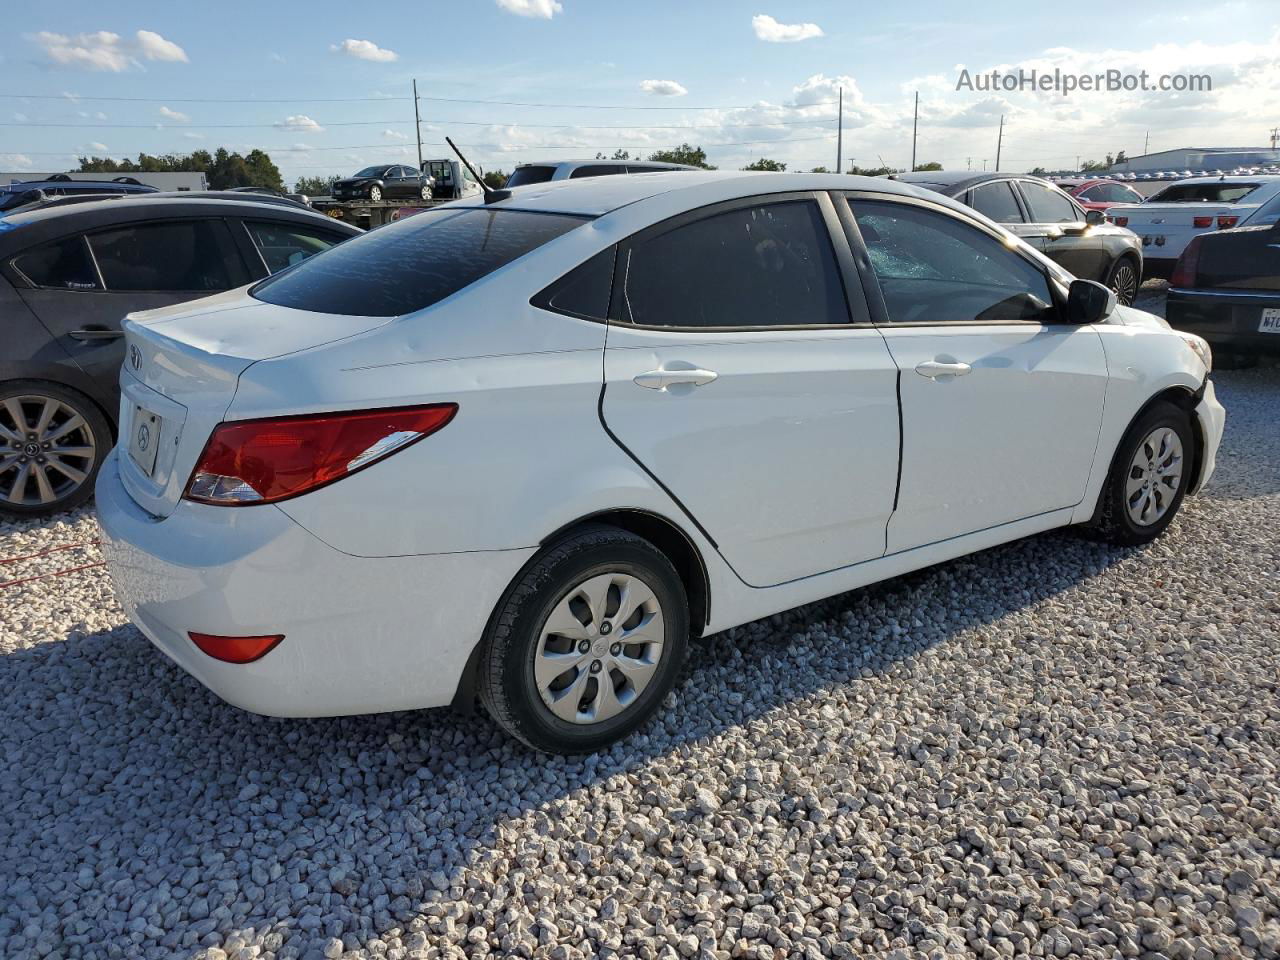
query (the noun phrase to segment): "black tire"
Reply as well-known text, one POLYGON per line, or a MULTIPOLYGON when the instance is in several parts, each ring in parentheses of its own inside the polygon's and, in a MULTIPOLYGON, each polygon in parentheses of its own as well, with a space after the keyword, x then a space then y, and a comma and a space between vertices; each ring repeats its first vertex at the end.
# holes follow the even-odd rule
POLYGON ((1118 446, 1102 493, 1099 515, 1089 531, 1094 538, 1119 546, 1132 546, 1150 542, 1164 532, 1176 516, 1192 478, 1190 471, 1196 459, 1196 443, 1188 413, 1173 403, 1162 401, 1153 405, 1133 422, 1118 446), (1176 433, 1182 449, 1179 478, 1163 514, 1149 523, 1138 523, 1131 515, 1126 492, 1134 459, 1141 445, 1156 431, 1166 427, 1176 433))
POLYGON ((109 424, 96 404, 78 391, 50 382, 15 379, 0 385, 0 516, 11 518, 30 518, 47 516, 78 506, 92 495, 97 472, 114 442, 109 424), (43 435, 35 433, 46 403, 59 405, 43 435), (68 434, 50 440, 77 416, 83 426, 72 426, 68 434), (89 455, 58 454, 59 448, 70 450, 92 450, 89 455), (15 410, 22 415, 25 428, 18 435, 15 410), (37 470, 43 473, 47 488, 38 483, 37 470), (55 465, 61 464, 81 478, 77 479, 55 465), (53 500, 43 500, 51 491, 53 500))
MULTIPOLYGON (((618 528, 595 524, 580 528, 548 546, 511 585, 493 613, 485 637, 478 678, 479 696, 487 711, 504 730, 535 749, 551 753, 572 754, 595 752, 632 733, 652 717, 674 684, 685 661, 689 634, 688 604, 684 586, 670 560, 647 540, 618 528), (662 614, 664 631, 660 658, 647 684, 617 716, 597 722, 571 722, 554 715, 540 694, 534 677, 534 663, 543 627, 555 609, 586 580, 607 574, 636 578, 651 590, 662 614)), ((584 676, 585 690, 592 691, 592 677, 584 676)), ((584 668, 571 665, 575 680, 584 668)), ((620 676, 605 669, 598 677, 620 676)))
POLYGON ((381 187, 374 185, 369 188, 369 198, 371 202, 379 202, 384 198, 385 194, 381 187))
POLYGON ((1142 281, 1140 271, 1136 263, 1131 257, 1121 256, 1116 260, 1108 274, 1106 286, 1116 293, 1117 299, 1121 305, 1130 306, 1135 300, 1142 281))
POLYGON ((420 190, 420 198, 425 201, 432 199, 432 191, 430 187, 431 186, 423 185, 420 190))

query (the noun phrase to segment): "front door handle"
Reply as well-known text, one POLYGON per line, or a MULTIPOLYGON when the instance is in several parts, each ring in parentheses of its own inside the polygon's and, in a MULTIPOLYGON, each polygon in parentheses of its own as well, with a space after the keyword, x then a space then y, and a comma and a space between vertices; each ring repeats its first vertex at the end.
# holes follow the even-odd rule
POLYGON ((633 382, 639 386, 660 391, 666 390, 670 386, 680 384, 703 385, 714 381, 719 376, 716 372, 698 368, 690 369, 660 369, 638 374, 633 378, 633 382))
POLYGON ((86 327, 69 332, 70 337, 79 341, 101 341, 118 339, 124 335, 122 330, 114 330, 103 327, 86 327))
POLYGON ((921 362, 915 367, 915 371, 920 375, 933 380, 947 379, 967 375, 972 369, 969 364, 961 362, 945 362, 932 360, 921 362))

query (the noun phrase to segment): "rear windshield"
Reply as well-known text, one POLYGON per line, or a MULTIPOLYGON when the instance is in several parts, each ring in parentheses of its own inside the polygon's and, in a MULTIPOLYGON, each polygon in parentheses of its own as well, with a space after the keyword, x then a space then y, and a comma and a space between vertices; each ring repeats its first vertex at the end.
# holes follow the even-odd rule
POLYGON ((1207 183, 1203 184, 1176 184, 1156 193, 1148 202, 1155 203, 1204 202, 1225 203, 1238 202, 1259 187, 1258 183, 1207 183))
POLYGON ((550 181, 555 173, 555 166, 523 166, 515 169, 508 179, 505 185, 508 188, 550 181))
POLYGON ((261 301, 314 312, 364 316, 397 316, 426 308, 587 221, 588 217, 479 208, 464 209, 429 211, 370 232, 310 258, 254 287, 250 293, 261 301))

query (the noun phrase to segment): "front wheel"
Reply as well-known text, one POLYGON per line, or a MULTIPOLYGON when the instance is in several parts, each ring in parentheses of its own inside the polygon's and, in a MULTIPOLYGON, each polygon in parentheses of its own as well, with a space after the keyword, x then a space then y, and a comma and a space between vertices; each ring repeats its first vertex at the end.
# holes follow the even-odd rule
POLYGON ((1108 278, 1107 285, 1115 294, 1118 302, 1122 305, 1129 306, 1134 302, 1141 282, 1138 271, 1130 257, 1124 256, 1119 259, 1112 268, 1108 278))
POLYGON ((648 541, 617 528, 593 524, 563 538, 534 560, 507 592, 495 611, 486 635, 479 680, 480 696, 487 710, 506 731, 538 750, 569 754, 596 751, 632 733, 652 716, 676 681, 685 656, 689 627, 688 604, 683 584, 668 558, 648 541))
POLYGON ((421 199, 425 201, 432 199, 432 191, 430 186, 425 185, 421 187, 420 194, 421 199))
POLYGON ((1161 402, 1154 405, 1132 424, 1119 445, 1103 490, 1100 516, 1092 531, 1097 538, 1113 544, 1126 546, 1143 544, 1154 540, 1169 526, 1179 509, 1191 478, 1194 444, 1188 413, 1172 403, 1161 402))
POLYGON ((369 199, 374 202, 380 202, 383 198, 383 193, 381 188, 377 186, 372 186, 369 191, 369 199))
POLYGON ((113 444, 109 425, 100 411, 86 396, 55 384, 33 381, 15 381, 0 387, 0 517, 42 517, 76 506, 90 497, 99 465, 113 444))

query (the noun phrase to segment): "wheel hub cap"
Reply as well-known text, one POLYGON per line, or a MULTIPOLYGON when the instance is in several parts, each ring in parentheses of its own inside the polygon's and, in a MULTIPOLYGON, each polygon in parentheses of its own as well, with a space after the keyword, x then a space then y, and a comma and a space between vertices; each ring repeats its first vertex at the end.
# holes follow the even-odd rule
POLYGON ((1157 427, 1146 436, 1135 451, 1127 476, 1125 493, 1127 513, 1137 526, 1150 526, 1165 516, 1171 507, 1181 482, 1181 471, 1183 463, 1183 446, 1178 434, 1169 427, 1157 427))
POLYGON ((558 602, 542 627, 533 662, 534 681, 543 704, 559 719, 576 724, 592 724, 613 718, 633 705, 655 674, 664 649, 665 629, 662 611, 653 590, 637 577, 620 573, 607 573, 590 578, 570 589, 558 602))
POLYGON ((83 416, 69 404, 55 398, 39 395, 20 395, 0 400, 0 503, 27 506, 47 505, 67 497, 85 483, 95 460, 95 443, 92 431, 83 416))

